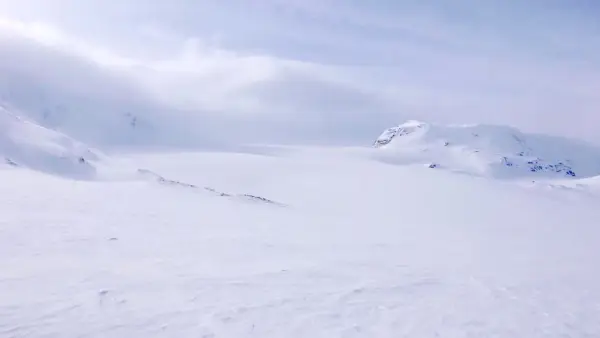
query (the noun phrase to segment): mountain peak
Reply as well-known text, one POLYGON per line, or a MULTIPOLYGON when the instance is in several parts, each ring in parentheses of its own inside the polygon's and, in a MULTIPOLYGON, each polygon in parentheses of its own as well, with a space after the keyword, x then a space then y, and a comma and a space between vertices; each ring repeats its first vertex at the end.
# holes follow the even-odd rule
POLYGON ((417 131, 426 130, 429 125, 427 123, 415 120, 409 120, 404 123, 386 130, 378 137, 374 143, 374 147, 379 147, 384 146, 391 142, 395 137, 400 136, 411 134, 417 131))

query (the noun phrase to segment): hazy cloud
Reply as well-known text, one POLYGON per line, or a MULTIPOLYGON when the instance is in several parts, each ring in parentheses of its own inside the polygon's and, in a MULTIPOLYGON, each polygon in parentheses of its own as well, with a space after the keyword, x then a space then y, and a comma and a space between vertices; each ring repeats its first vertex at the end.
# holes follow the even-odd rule
POLYGON ((0 0, 0 7, 6 18, 0 18, 0 86, 0 98, 34 115, 57 105, 70 113, 53 122, 59 127, 72 129, 75 122, 89 125, 88 138, 105 142, 97 125, 101 122, 116 128, 123 114, 134 113, 149 124, 144 139, 164 140, 175 125, 180 132, 170 138, 173 143, 201 144, 228 135, 232 141, 360 143, 369 142, 379 130, 409 118, 432 120, 438 122, 475 122, 508 124, 531 131, 577 136, 599 143, 596 126, 600 124, 600 63, 600 27, 594 19, 600 8, 589 1, 566 7, 557 2, 491 1, 476 5, 463 0, 429 7, 418 1, 381 1, 365 2, 330 0, 193 1, 179 0, 148 6, 147 2, 132 0, 118 2, 58 0, 23 0, 19 2, 0 0))

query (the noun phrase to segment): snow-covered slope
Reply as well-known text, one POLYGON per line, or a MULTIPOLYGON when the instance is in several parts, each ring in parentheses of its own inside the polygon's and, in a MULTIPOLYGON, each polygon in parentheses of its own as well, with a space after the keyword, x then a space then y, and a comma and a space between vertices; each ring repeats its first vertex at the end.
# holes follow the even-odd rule
POLYGON ((418 163, 427 165, 433 168, 446 168, 452 170, 500 178, 535 178, 588 177, 600 175, 600 149, 571 140, 551 136, 527 134, 511 127, 488 125, 469 125, 445 126, 425 123, 413 120, 384 131, 374 144, 375 148, 384 148, 376 155, 382 160, 393 163, 418 163))
POLYGON ((98 155, 83 144, 65 135, 43 127, 14 114, 0 105, 0 166, 21 167, 76 179, 86 179, 93 178, 96 171, 93 163, 99 160, 98 155))
POLYGON ((478 337, 579 338, 600 336, 600 226, 600 194, 513 184, 417 166, 393 166, 370 159, 355 149, 281 149, 261 155, 211 152, 128 156, 117 160, 123 165, 151 170, 160 174, 143 173, 151 180, 72 182, 32 171, 0 170, 0 337, 274 337, 371 337, 478 337), (250 202, 191 187, 214 186, 229 192, 245 192, 273 199, 285 206, 250 202))

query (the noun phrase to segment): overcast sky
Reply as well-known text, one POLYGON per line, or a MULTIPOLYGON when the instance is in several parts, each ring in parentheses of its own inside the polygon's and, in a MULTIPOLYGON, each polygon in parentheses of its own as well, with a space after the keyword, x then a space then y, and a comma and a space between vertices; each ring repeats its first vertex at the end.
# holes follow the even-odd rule
POLYGON ((103 119, 95 115, 118 109, 174 119, 189 128, 196 123, 200 133, 236 133, 250 141, 363 143, 371 141, 383 129, 411 118, 444 123, 494 123, 511 125, 530 131, 579 137, 600 144, 600 4, 595 0, 441 0, 437 1, 399 0, 116 0, 0 0, 0 69, 5 78, 0 83, 0 100, 13 100, 26 109, 39 109, 31 97, 40 97, 54 105, 75 105, 82 120, 103 119))

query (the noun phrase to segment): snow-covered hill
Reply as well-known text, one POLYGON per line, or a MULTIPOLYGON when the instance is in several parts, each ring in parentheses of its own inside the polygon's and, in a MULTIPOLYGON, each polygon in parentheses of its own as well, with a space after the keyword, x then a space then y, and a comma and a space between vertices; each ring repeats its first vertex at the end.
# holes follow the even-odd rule
POLYGON ((0 166, 21 167, 56 175, 79 179, 89 179, 94 177, 96 170, 94 164, 99 158, 97 154, 85 145, 65 135, 38 125, 19 116, 0 106, 0 166))
POLYGON ((376 155, 382 160, 393 163, 418 163, 427 165, 433 168, 445 168, 451 170, 499 178, 534 178, 588 177, 600 175, 600 149, 575 141, 551 136, 527 134, 511 127, 488 125, 466 125, 446 126, 431 124, 413 120, 384 131, 374 144, 375 148, 384 148, 376 155))

